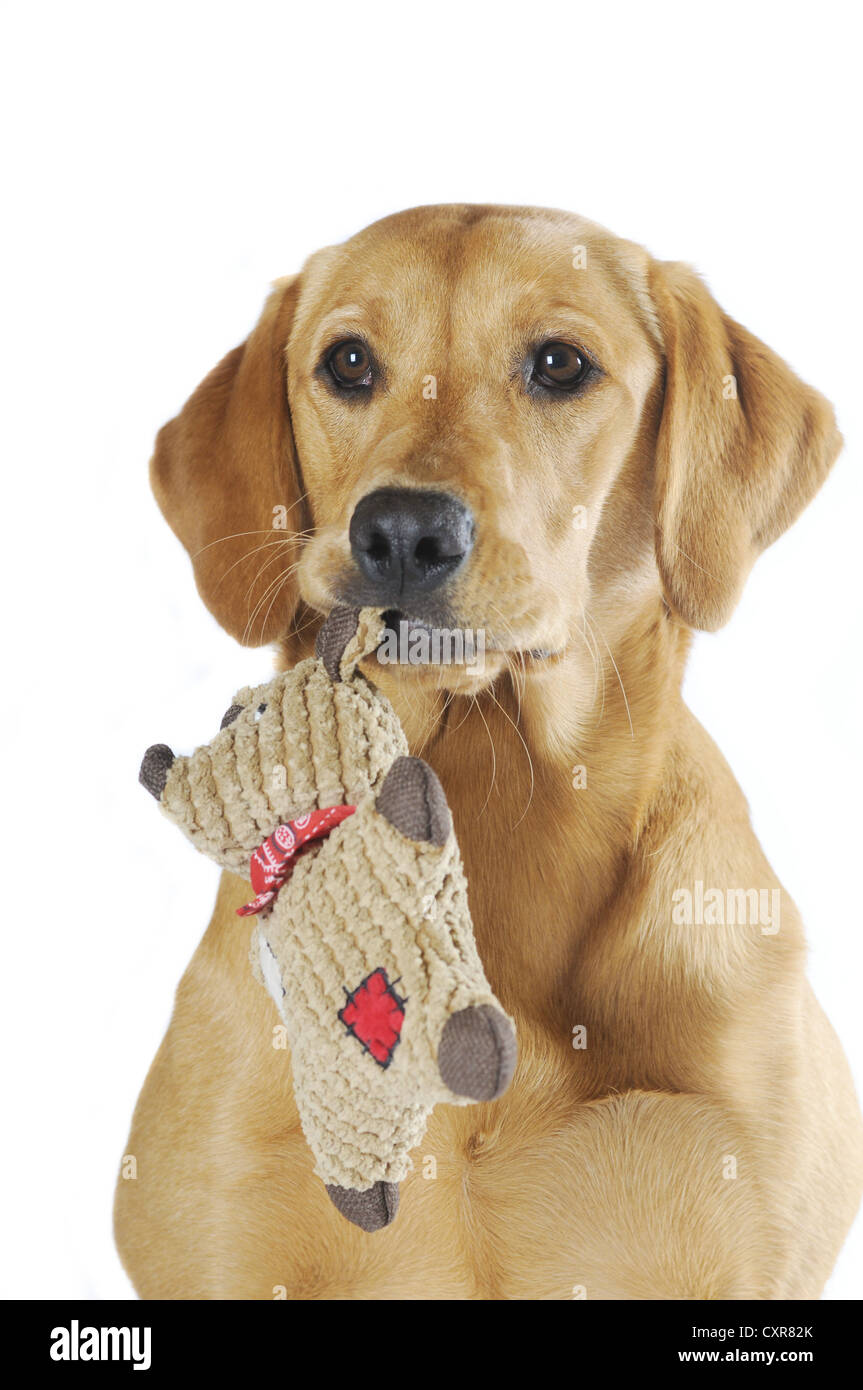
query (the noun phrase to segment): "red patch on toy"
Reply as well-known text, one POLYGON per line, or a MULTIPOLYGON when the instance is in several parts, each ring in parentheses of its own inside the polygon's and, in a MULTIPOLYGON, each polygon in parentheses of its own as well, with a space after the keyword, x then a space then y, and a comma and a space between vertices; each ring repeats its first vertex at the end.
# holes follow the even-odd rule
POLYGON ((271 904, 282 887, 289 881, 299 854, 317 840, 325 837, 339 824, 355 811, 355 806, 339 805, 314 811, 279 826, 253 853, 250 860, 250 880, 257 897, 237 910, 237 915, 246 916, 258 914, 271 904))
POLYGON ((385 970, 379 967, 366 977, 352 993, 347 993, 347 1002, 337 1015, 349 1031, 382 1068, 388 1068, 399 1039, 404 1020, 406 1000, 401 998, 390 983, 385 970))

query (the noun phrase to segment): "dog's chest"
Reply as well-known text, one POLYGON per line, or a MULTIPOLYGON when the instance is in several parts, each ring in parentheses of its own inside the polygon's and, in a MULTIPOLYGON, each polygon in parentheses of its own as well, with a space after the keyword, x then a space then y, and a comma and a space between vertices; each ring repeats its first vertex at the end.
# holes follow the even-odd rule
POLYGON ((391 1227, 371 1235, 359 1233, 326 1208, 300 1142, 291 1148, 291 1162, 271 1196, 274 1212, 292 1210, 292 1236, 280 1249, 282 1283, 288 1299, 322 1298, 421 1299, 569 1298, 578 1279, 572 1256, 577 1247, 577 1196, 569 1169, 580 1107, 566 1083, 566 1058, 537 1036, 526 1037, 522 1027, 527 1063, 507 1097, 491 1105, 436 1108, 421 1144, 412 1152, 413 1171, 401 1185, 399 1213, 391 1227), (546 1253, 538 1261, 537 1247, 546 1253))

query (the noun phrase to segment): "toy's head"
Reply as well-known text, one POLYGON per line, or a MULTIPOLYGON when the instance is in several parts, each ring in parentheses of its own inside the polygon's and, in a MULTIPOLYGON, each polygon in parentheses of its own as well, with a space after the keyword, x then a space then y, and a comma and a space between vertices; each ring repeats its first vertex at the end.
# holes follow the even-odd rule
POLYGON ((316 655, 264 685, 244 688, 234 696, 216 736, 189 756, 176 756, 166 744, 156 744, 147 750, 140 769, 140 781, 157 798, 165 814, 180 827, 197 848, 223 867, 248 877, 250 854, 281 824, 322 807, 357 802, 369 793, 376 794, 394 759, 408 752, 406 740, 391 705, 355 668, 358 660, 377 645, 384 626, 377 610, 336 610, 321 631, 316 655))

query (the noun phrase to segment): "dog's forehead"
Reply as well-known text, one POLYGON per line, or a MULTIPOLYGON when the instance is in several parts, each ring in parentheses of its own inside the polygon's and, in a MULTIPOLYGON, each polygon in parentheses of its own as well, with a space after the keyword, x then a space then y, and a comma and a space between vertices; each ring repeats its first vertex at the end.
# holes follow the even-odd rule
POLYGON ((599 324, 642 318, 647 253, 576 214, 539 209, 455 205, 414 209, 376 222, 344 243, 315 254, 306 264, 298 313, 303 336, 316 330, 349 333, 353 328, 404 340, 474 335, 488 329, 544 323, 551 316, 574 312, 599 324))

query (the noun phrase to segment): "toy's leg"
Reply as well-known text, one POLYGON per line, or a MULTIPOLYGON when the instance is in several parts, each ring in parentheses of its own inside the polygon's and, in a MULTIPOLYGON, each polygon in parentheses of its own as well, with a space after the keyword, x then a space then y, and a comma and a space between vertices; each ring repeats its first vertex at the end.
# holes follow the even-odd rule
POLYGON ((397 1183, 379 1181, 370 1188, 362 1191, 329 1184, 325 1188, 334 1205, 345 1218, 370 1234, 389 1225, 397 1215, 399 1200, 399 1187, 397 1183))
POLYGON ((438 1051, 438 1064, 443 1082, 456 1094, 477 1101, 491 1101, 497 1099, 507 1090, 515 1068, 517 1053, 514 1031, 506 1016, 489 1004, 464 1009, 452 1016, 445 1025, 438 1051))
MULTIPOLYGON (((456 1095, 487 1102, 498 1098, 507 1089, 516 1064, 517 1052, 514 1030, 508 1018, 498 1009, 487 1003, 461 1009, 450 1017, 445 1025, 438 1049, 438 1065, 443 1083, 456 1095)), ((452 830, 452 819, 443 789, 433 769, 420 758, 404 756, 396 760, 385 778, 376 803, 377 810, 401 834, 414 841, 444 846, 452 830)))
MULTIPOLYGON (((428 948, 436 970, 446 979, 452 971, 452 984, 440 984, 443 999, 456 988, 464 999, 473 996, 478 1002, 455 1010, 444 1023, 437 1048, 436 1061, 441 1081, 452 1095, 478 1101, 493 1101, 507 1088, 515 1066, 516 1050, 513 1027, 503 1012, 488 1001, 490 993, 472 943, 466 900, 452 900, 465 920, 457 926, 423 920, 419 903, 423 888, 418 885, 416 909, 410 892, 406 895, 407 911, 416 915, 417 928, 429 933, 428 948)), ((383 839, 393 831, 415 844, 433 846, 443 850, 452 836, 452 821, 443 790, 432 768, 416 757, 397 758, 383 782, 374 809, 388 826, 383 839)), ((327 1183, 328 1196, 343 1216, 370 1233, 391 1224, 397 1214, 399 1190, 396 1182, 378 1181, 364 1191, 327 1183)), ((360 828, 359 816, 355 824, 346 828, 346 839, 360 828)), ((461 877, 460 863, 452 862, 449 871, 461 877)), ((415 981, 418 986, 425 975, 422 967, 415 981)), ((398 852, 396 843, 390 838, 389 845, 398 852)))
POLYGON ((490 1100, 503 1093, 513 1073, 515 1060, 514 1030, 491 990, 474 943, 464 874, 443 790, 431 769, 418 758, 398 757, 381 783, 376 800, 367 799, 321 845, 316 855, 298 860, 290 885, 256 931, 261 979, 268 984, 286 1025, 291 1050, 295 1097, 303 1129, 332 1202, 345 1217, 369 1232, 391 1224, 397 1209, 397 1184, 410 1168, 410 1152, 420 1141, 435 1104, 490 1100))

